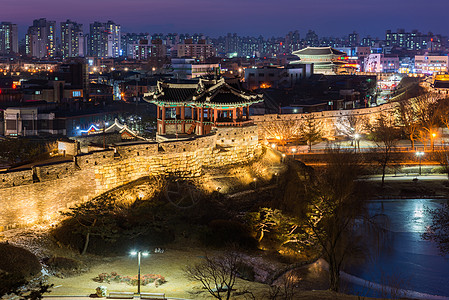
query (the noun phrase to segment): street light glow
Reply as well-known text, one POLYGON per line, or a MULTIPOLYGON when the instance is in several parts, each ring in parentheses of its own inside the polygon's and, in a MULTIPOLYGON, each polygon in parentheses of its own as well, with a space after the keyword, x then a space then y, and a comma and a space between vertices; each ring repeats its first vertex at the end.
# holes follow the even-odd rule
POLYGON ((132 251, 131 250, 130 255, 134 256, 137 255, 137 251, 132 251))

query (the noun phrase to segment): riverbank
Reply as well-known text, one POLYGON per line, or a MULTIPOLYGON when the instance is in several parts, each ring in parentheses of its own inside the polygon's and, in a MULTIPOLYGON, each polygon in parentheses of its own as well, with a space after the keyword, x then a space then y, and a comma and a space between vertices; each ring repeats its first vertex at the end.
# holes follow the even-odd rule
POLYGON ((446 175, 418 175, 398 176, 388 175, 386 176, 384 185, 381 184, 381 176, 378 175, 359 180, 366 186, 366 190, 371 197, 375 199, 395 199, 418 198, 447 199, 449 198, 449 181, 446 175))

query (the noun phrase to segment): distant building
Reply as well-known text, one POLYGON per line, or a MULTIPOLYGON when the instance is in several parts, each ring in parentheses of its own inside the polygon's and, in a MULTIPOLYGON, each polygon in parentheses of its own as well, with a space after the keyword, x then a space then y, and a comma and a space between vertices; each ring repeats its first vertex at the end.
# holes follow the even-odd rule
POLYGON ((33 25, 29 27, 25 38, 26 40, 26 54, 29 56, 38 58, 49 57, 54 57, 56 54, 56 21, 48 21, 44 18, 33 21, 33 25))
POLYGON ((246 87, 251 90, 255 89, 264 88, 289 88, 295 86, 299 81, 303 79, 308 78, 313 74, 313 64, 298 64, 296 65, 291 65, 287 67, 275 67, 249 68, 245 68, 245 79, 246 87))
POLYGON ((7 55, 15 53, 18 53, 18 32, 17 25, 9 22, 1 22, 0 25, 0 55, 7 55))
POLYGON ((183 44, 177 44, 177 57, 187 57, 201 59, 199 60, 203 61, 207 58, 215 56, 215 51, 213 45, 207 44, 205 40, 200 40, 195 45, 191 39, 186 39, 183 44))
POLYGON ((90 24, 90 32, 88 38, 88 55, 92 57, 107 58, 115 58, 120 56, 121 44, 121 26, 116 24, 111 21, 106 22, 108 23, 93 22, 95 23, 90 24))
POLYGON ((415 71, 416 73, 425 74, 444 73, 448 72, 448 57, 447 55, 441 56, 427 55, 423 55, 425 56, 415 56, 415 71))
POLYGON ((83 57, 85 53, 84 52, 84 37, 82 25, 77 23, 70 20, 65 21, 60 23, 61 29, 61 49, 63 58, 74 57, 83 57))
POLYGON ((167 56, 167 46, 163 43, 162 39, 152 39, 151 42, 151 46, 150 53, 151 57, 156 58, 163 58, 167 56))
POLYGON ((137 41, 139 42, 134 44, 133 43, 131 52, 132 54, 131 58, 138 60, 146 60, 150 57, 151 53, 151 45, 149 41, 149 40, 144 39, 137 41))
POLYGON ((37 108, 21 107, 15 108, 11 107, 6 109, 4 112, 4 126, 5 130, 4 132, 5 136, 35 136, 43 134, 45 135, 52 134, 52 135, 65 134, 64 126, 60 126, 60 121, 55 118, 55 113, 39 113, 37 108))
POLYGON ((366 57, 364 61, 364 71, 372 73, 393 73, 398 72, 399 68, 400 68, 399 59, 397 56, 389 56, 379 53, 374 53, 366 57))
POLYGON ((214 74, 220 74, 220 64, 210 64, 200 63, 193 59, 185 59, 180 58, 176 59, 172 59, 171 64, 175 78, 182 79, 190 79, 202 76, 214 74))

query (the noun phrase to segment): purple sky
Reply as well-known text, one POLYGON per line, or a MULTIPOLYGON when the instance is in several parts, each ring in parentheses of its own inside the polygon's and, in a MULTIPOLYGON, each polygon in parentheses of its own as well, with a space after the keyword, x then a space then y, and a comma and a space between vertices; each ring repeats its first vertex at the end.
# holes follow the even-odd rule
POLYGON ((423 32, 431 31, 435 33, 449 34, 448 18, 449 6, 448 0, 369 0, 346 0, 342 1, 330 0, 0 0, 0 20, 19 24, 19 32, 23 34, 34 18, 45 18, 59 22, 68 18, 84 24, 84 32, 88 31, 88 24, 94 21, 106 21, 110 19, 122 25, 122 32, 171 32, 190 33, 199 32, 212 36, 224 35, 228 32, 236 32, 242 35, 280 36, 291 30, 299 30, 302 38, 309 29, 315 30, 319 36, 342 36, 355 30, 362 35, 384 37, 386 29, 404 28, 408 30, 417 29, 423 32))

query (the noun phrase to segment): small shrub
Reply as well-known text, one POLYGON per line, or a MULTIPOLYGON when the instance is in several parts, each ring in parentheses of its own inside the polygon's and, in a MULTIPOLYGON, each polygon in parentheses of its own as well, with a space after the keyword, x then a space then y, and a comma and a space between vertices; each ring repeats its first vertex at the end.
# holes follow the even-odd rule
MULTIPOLYGON (((109 273, 102 273, 92 280, 101 283, 110 283, 111 281, 118 282, 122 282, 134 286, 138 286, 138 277, 136 276, 132 277, 128 276, 122 276, 114 272, 109 273)), ((166 279, 162 276, 158 274, 142 274, 141 277, 141 285, 147 285, 151 283, 155 283, 157 287, 158 286, 166 282, 166 279)))
POLYGON ((37 258, 34 254, 27 250, 7 243, 0 243, 0 251, 1 255, 0 264, 0 270, 7 272, 11 274, 14 274, 26 279, 39 275, 42 268, 37 258))

